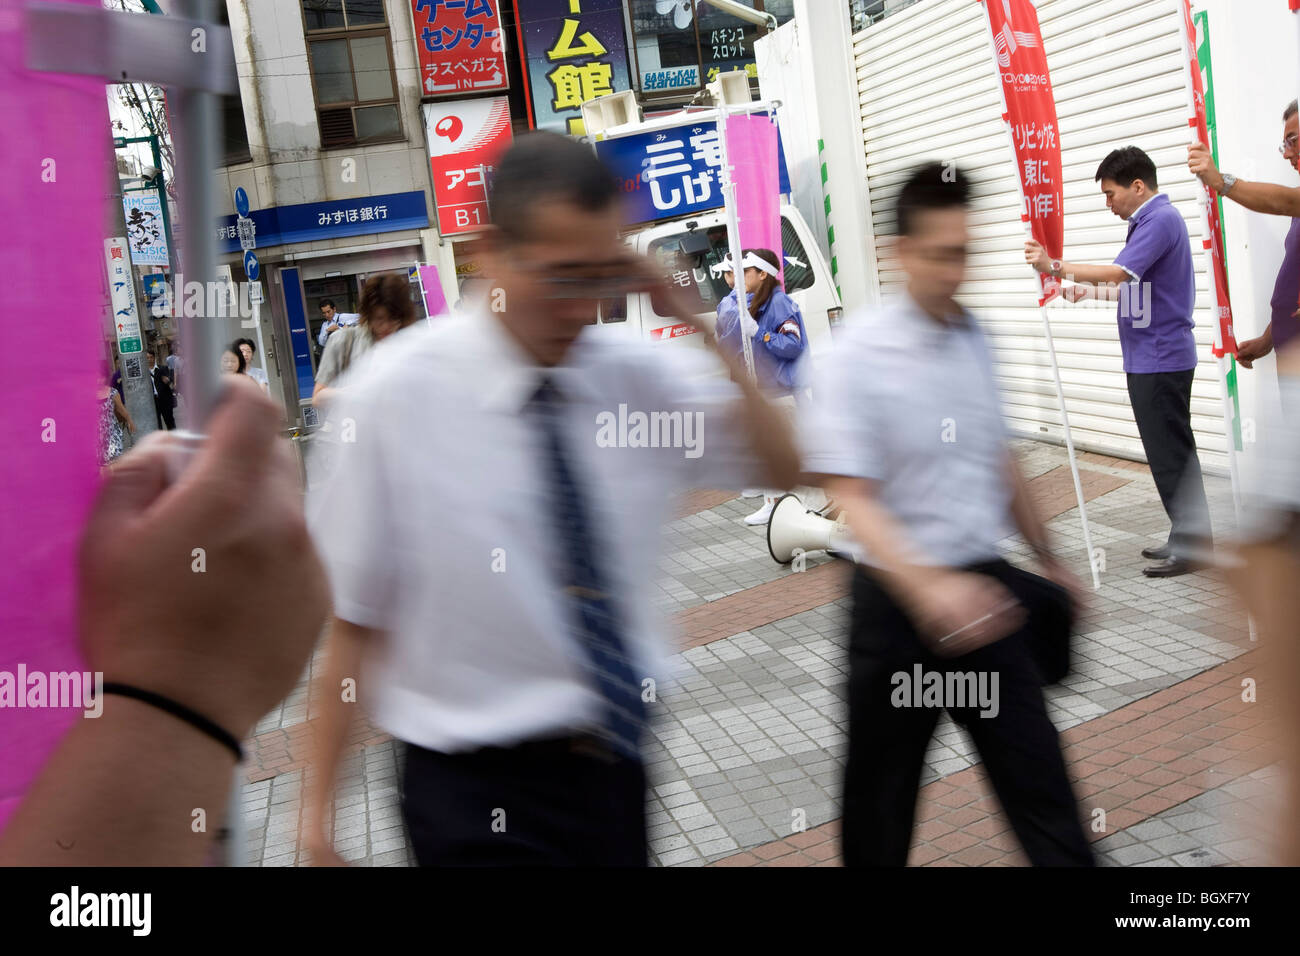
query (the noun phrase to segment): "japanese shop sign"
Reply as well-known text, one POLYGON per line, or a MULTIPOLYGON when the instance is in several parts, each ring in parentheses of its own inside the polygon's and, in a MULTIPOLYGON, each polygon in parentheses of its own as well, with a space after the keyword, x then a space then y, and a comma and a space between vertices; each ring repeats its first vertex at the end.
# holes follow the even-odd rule
POLYGON ((126 236, 104 240, 105 258, 109 285, 113 324, 121 354, 125 355, 142 352, 142 338, 138 315, 133 277, 126 236))
POLYGON ((439 232, 445 236, 477 231, 488 223, 487 186, 493 169, 512 139, 508 97, 501 96, 445 103, 426 103, 422 108, 430 159, 439 232))
MULTIPOLYGON (((380 195, 249 210, 255 229, 258 250, 284 244, 422 228, 427 228, 429 224, 424 190, 380 195)), ((236 217, 232 214, 215 222, 217 252, 223 254, 241 251, 236 217)))
POLYGON ((588 99, 631 88, 627 59, 622 0, 517 0, 523 51, 526 58, 533 127, 578 135, 584 134, 580 105, 588 99))
POLYGON ((504 33, 501 28, 498 14, 499 0, 411 0, 422 93, 426 96, 508 89, 508 81, 505 59, 504 33))
MULTIPOLYGON (((620 182, 626 197, 629 222, 646 222, 721 207, 723 203, 719 173, 721 166, 721 145, 715 123, 710 121, 600 141, 596 145, 597 154, 620 182)), ((787 195, 791 188, 783 151, 778 141, 779 190, 787 195)))
POLYGON ((159 192, 153 191, 147 193, 126 195, 122 197, 130 252, 133 263, 140 265, 169 265, 168 251, 159 192))
POLYGON ((695 88, 699 87, 699 68, 694 66, 684 66, 643 72, 642 80, 642 89, 647 92, 660 92, 668 90, 695 88))

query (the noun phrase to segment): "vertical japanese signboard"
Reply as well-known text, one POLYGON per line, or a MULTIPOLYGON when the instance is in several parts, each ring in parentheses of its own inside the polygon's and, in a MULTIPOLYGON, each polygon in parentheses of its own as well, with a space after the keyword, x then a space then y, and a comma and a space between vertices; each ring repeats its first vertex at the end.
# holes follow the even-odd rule
MULTIPOLYGON (((1021 218, 1029 223, 1034 240, 1041 244, 1054 259, 1063 255, 1062 163, 1060 146, 1057 136, 1057 113, 1048 66, 1035 6, 1027 0, 1004 0, 986 5, 1005 108, 1004 120, 1010 127, 1024 204, 1021 218)), ((1042 274, 1040 306, 1060 293, 1060 279, 1042 274)))
POLYGON ((137 307, 133 278, 126 237, 117 237, 104 240, 106 269, 110 292, 113 324, 121 355, 125 356, 142 351, 142 338, 137 307))
POLYGON ((499 0, 411 0, 422 96, 502 90, 508 88, 504 38, 499 19, 499 0))
POLYGON ((424 104, 423 111, 440 235, 447 236, 477 231, 488 223, 487 202, 487 187, 493 169, 512 139, 509 106, 507 97, 490 97, 464 101, 424 104))
POLYGON ((130 252, 133 264, 169 266, 168 249, 163 220, 160 195, 156 192, 130 194, 123 197, 123 206, 130 252))
POLYGON ((525 59, 533 127, 581 136, 585 132, 580 109, 584 101, 614 92, 630 89, 622 0, 516 0, 525 59))

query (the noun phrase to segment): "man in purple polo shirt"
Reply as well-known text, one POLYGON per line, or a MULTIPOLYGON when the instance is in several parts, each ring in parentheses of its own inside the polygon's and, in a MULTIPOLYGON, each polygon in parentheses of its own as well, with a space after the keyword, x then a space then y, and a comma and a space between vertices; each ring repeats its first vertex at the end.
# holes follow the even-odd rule
MULTIPOLYGON (((1207 145, 1195 144, 1189 147, 1189 167, 1207 186, 1252 211, 1293 217, 1284 244, 1284 258, 1278 273, 1271 302, 1271 321, 1259 337, 1239 343, 1237 358, 1241 365, 1250 370, 1254 361, 1267 355, 1275 348, 1280 349, 1300 331, 1300 322, 1294 317, 1300 296, 1300 188, 1260 182, 1251 182, 1218 171, 1207 145)), ((1283 112, 1283 140, 1278 149, 1290 165, 1300 172, 1300 110, 1294 99, 1283 112)))
POLYGON ((1167 545, 1143 549, 1143 557, 1160 562, 1142 570, 1147 577, 1171 577, 1197 570, 1211 543, 1210 517, 1190 417, 1191 388, 1198 357, 1192 330, 1195 287, 1190 238, 1182 216, 1158 189, 1155 164, 1142 150, 1130 146, 1110 152, 1095 173, 1110 210, 1129 223, 1126 245, 1112 265, 1090 265, 1052 260, 1037 242, 1026 243, 1026 261, 1038 271, 1079 283, 1065 289, 1062 296, 1073 303, 1087 297, 1118 300, 1119 335, 1131 403, 1144 450, 1171 526, 1167 545))

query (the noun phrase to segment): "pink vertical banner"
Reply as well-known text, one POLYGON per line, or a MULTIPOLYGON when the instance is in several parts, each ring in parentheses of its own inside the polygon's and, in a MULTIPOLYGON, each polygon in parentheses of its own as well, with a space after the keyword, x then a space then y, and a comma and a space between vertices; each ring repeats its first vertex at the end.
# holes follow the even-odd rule
POLYGON ((726 143, 728 159, 733 168, 733 179, 736 189, 740 244, 742 249, 763 248, 776 252, 780 261, 782 286, 784 279, 784 260, 781 237, 778 138, 776 125, 768 115, 762 114, 729 117, 726 124, 726 143))
MULTIPOLYGON (((106 357, 102 313, 107 300, 104 256, 106 189, 111 169, 106 91, 103 80, 32 72, 25 69, 24 12, 28 0, 0 0, 0 114, 20 132, 7 142, 0 163, 6 188, 0 191, 0 221, 6 224, 2 249, 7 272, 5 344, 0 355, 0 455, 4 462, 0 484, 0 677, 0 828, 64 732, 82 713, 82 706, 56 706, 32 676, 82 669, 76 637, 76 555, 79 536, 98 483, 98 384, 106 357)), ((123 580, 122 587, 142 590, 148 582, 123 580)), ((100 0, 76 0, 96 8, 100 0)))
POLYGON ((431 318, 444 314, 448 311, 447 304, 436 265, 420 265, 418 268, 427 316, 431 318))

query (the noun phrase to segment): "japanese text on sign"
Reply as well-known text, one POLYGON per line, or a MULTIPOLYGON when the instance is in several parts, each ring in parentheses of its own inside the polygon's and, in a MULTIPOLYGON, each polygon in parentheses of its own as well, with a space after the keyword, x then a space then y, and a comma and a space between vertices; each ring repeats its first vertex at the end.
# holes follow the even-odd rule
POLYGON ((504 89, 507 85, 503 37, 495 0, 413 0, 415 37, 420 65, 421 87, 424 95, 504 89))

